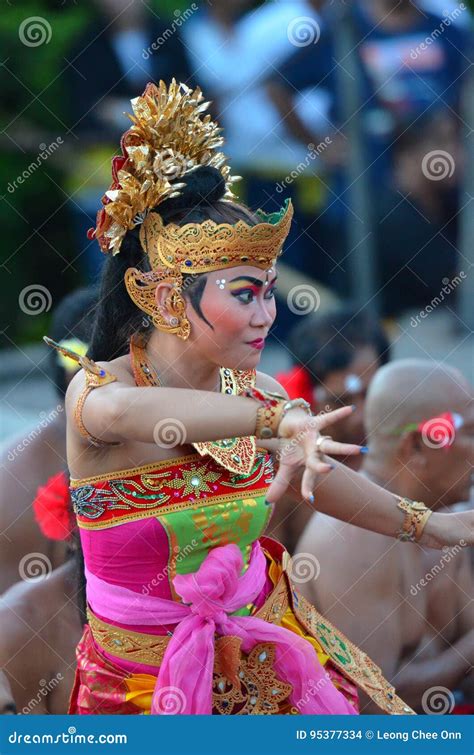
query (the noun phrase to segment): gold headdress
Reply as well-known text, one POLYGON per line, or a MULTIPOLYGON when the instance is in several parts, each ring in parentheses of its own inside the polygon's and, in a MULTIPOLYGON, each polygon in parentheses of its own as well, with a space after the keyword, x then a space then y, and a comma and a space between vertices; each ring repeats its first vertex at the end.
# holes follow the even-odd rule
POLYGON ((268 269, 275 263, 289 230, 293 211, 289 199, 280 212, 268 214, 258 211, 261 222, 251 225, 244 222, 218 224, 210 220, 182 225, 164 224, 156 209, 165 200, 179 195, 189 173, 201 166, 211 166, 219 170, 225 182, 224 202, 234 199, 231 186, 239 177, 232 176, 224 154, 216 150, 224 143, 217 123, 204 113, 208 106, 199 88, 193 90, 173 79, 168 89, 162 80, 159 85, 148 84, 143 95, 132 100, 133 125, 122 137, 121 144, 123 155, 114 158, 112 165, 113 183, 102 199, 103 209, 98 213, 96 229, 89 233, 90 238, 97 238, 102 251, 118 254, 126 232, 141 224, 140 241, 150 261, 151 272, 143 272, 135 268, 127 270, 125 280, 129 294, 140 309, 149 314, 157 327, 185 338, 189 336, 189 324, 185 316, 185 303, 181 293, 183 275, 206 272, 244 264, 268 269), (154 296, 157 283, 162 281, 172 282, 171 307, 177 316, 171 326, 158 311, 154 296))

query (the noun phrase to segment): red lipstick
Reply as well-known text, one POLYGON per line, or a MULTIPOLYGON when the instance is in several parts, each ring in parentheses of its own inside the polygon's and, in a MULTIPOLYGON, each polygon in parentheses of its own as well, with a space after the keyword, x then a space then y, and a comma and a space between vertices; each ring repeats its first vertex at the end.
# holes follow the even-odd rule
POLYGON ((248 344, 259 350, 263 349, 265 344, 265 340, 262 338, 260 338, 253 341, 248 344))

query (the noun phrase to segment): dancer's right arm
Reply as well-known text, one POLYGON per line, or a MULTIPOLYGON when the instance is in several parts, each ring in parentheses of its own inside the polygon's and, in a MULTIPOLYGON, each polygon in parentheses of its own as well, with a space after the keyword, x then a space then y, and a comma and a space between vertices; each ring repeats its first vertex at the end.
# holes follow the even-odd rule
MULTIPOLYGON (((149 386, 145 388, 129 385, 128 375, 114 365, 114 373, 118 380, 93 389, 86 398, 81 411, 82 422, 88 433, 103 441, 112 442, 128 440, 149 443, 159 443, 161 437, 165 442, 169 433, 180 435, 180 444, 201 442, 253 435, 255 431, 259 404, 252 399, 242 396, 231 396, 221 393, 186 389, 149 386)), ((66 396, 66 410, 69 421, 73 419, 78 400, 85 385, 84 374, 82 370, 71 381, 66 396)), ((294 434, 305 425, 309 417, 301 408, 292 408, 281 423, 282 429, 291 414, 294 434)), ((328 452, 336 454, 359 453, 359 446, 329 442, 328 452)), ((330 424, 351 413, 351 407, 344 407, 326 415, 325 424, 330 424)), ((315 460, 314 471, 328 471, 329 464, 315 460)), ((99 366, 109 370, 109 364, 97 362, 99 366)))
MULTIPOLYGON (((224 439, 230 436, 249 436, 255 433, 258 404, 250 398, 186 389, 159 387, 136 387, 113 383, 92 391, 83 405, 82 418, 84 425, 91 434, 105 441, 118 441, 129 440, 147 443, 159 442, 159 434, 166 438, 167 429, 176 428, 181 444, 224 439)), ((75 403, 74 392, 71 392, 71 404, 75 403)))

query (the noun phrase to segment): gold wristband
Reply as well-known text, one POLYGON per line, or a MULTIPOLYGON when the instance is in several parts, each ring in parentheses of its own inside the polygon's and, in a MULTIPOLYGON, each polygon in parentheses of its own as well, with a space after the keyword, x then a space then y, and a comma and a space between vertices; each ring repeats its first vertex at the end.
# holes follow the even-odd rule
POLYGON ((250 388, 245 391, 245 395, 259 402, 261 405, 257 411, 257 418, 255 432, 255 436, 259 439, 268 439, 278 437, 278 429, 281 421, 287 412, 291 409, 297 407, 301 407, 311 415, 311 409, 309 404, 304 399, 300 398, 289 400, 279 394, 256 388, 250 388))
POLYGON ((424 528, 430 516, 433 512, 424 503, 411 501, 405 498, 400 498, 397 507, 404 511, 405 517, 401 528, 397 533, 398 539, 402 541, 415 542, 419 542, 422 536, 424 528))

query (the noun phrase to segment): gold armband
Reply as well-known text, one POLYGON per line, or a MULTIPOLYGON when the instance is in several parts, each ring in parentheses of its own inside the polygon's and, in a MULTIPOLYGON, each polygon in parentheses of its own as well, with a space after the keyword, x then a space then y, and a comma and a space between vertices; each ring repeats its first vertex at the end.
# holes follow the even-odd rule
POLYGON ((419 542, 422 536, 424 528, 430 516, 433 512, 424 503, 411 501, 405 498, 400 498, 397 506, 406 514, 401 528, 397 533, 398 539, 402 541, 419 542))

